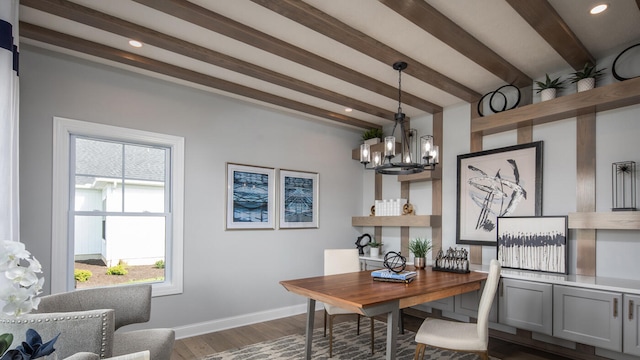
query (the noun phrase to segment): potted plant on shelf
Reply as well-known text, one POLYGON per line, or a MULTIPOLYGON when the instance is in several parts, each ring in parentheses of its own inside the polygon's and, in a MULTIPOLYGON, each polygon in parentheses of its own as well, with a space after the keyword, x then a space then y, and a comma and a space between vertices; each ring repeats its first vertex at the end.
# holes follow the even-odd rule
POLYGON ((378 143, 382 141, 383 133, 382 129, 376 128, 366 130, 362 135, 362 138, 366 144, 373 145, 378 143))
POLYGON ((537 91, 541 95, 541 101, 551 100, 555 98, 557 94, 557 90, 563 89, 564 80, 560 80, 560 77, 554 79, 550 79, 549 75, 545 73, 545 81, 543 82, 539 81, 535 81, 536 85, 538 86, 537 91))
POLYGON ((592 89, 595 87, 596 79, 600 76, 604 74, 602 72, 607 68, 596 70, 596 65, 590 65, 590 63, 586 63, 583 69, 579 71, 572 73, 570 79, 571 83, 577 83, 577 92, 580 92, 592 89))
POLYGON ((370 256, 373 257, 379 257, 380 255, 380 249, 382 248, 383 244, 384 243, 374 241, 369 242, 370 252, 370 256))
POLYGON ((432 249, 432 245, 429 239, 416 238, 411 240, 409 244, 409 251, 414 254, 414 265, 417 269, 421 269, 425 267, 426 263, 426 254, 432 249))

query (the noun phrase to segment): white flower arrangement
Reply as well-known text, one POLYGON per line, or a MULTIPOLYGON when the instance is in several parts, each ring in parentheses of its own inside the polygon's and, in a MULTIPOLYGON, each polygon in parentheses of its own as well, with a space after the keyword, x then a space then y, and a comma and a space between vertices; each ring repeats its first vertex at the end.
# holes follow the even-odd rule
POLYGON ((40 263, 26 249, 24 243, 13 241, 5 240, 1 242, 0 251, 0 305, 3 313, 18 317, 23 314, 25 314, 38 307, 40 300, 37 296, 42 292, 44 281, 44 277, 38 278, 38 274, 43 272, 40 263))

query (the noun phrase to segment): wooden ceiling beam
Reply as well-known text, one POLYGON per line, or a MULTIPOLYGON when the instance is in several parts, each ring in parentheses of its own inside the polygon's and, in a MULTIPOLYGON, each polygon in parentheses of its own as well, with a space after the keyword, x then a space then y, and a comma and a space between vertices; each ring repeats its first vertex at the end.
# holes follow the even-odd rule
MULTIPOLYGON (((339 64, 287 43, 283 41, 238 22, 220 15, 207 9, 185 0, 132 0, 136 2, 218 33, 310 68, 332 76, 357 86, 392 99, 397 100, 397 88, 389 85, 339 64)), ((414 95, 406 94, 403 98, 403 103, 430 113, 442 111, 442 107, 414 95)))
POLYGON ((110 47, 21 21, 19 24, 20 28, 20 36, 55 46, 90 55, 183 80, 274 105, 312 115, 347 125, 365 129, 374 128, 381 128, 381 126, 298 102, 221 79, 135 54, 110 47))
POLYGON ((596 60, 590 53, 569 27, 547 0, 506 0, 513 9, 536 30, 551 47, 575 70, 581 70, 586 63, 595 64, 596 60))
MULTIPOLYGON (((383 4, 395 11, 402 16, 449 46, 503 80, 507 83, 521 88, 531 86, 533 81, 530 77, 507 61, 452 21, 423 0, 378 0, 383 4)), ((479 99, 475 98, 472 102, 479 99)))
POLYGON ((146 44, 167 50, 264 81, 284 87, 334 103, 349 107, 362 112, 389 120, 394 121, 394 112, 367 103, 276 72, 192 43, 135 24, 68 1, 38 0, 22 0, 20 4, 26 6, 125 37, 139 40, 146 44))
POLYGON ((382 62, 391 65, 400 60, 407 62, 409 66, 404 72, 450 94, 468 102, 477 101, 482 95, 455 81, 400 52, 355 29, 312 6, 301 1, 293 0, 281 0, 277 1, 267 0, 251 0, 254 2, 313 30, 382 62))

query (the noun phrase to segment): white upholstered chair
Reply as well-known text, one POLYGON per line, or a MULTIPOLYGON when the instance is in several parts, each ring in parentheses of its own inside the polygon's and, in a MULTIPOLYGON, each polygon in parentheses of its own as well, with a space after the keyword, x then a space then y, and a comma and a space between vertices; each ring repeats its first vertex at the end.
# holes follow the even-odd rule
POLYGON ((489 274, 482 293, 479 305, 478 312, 477 323, 467 323, 431 318, 425 319, 416 334, 415 340, 417 344, 414 360, 423 359, 426 346, 429 346, 456 351, 469 352, 479 354, 481 359, 488 360, 488 317, 490 310, 497 288, 500 276, 501 267, 498 261, 494 259, 490 264, 489 274))
MULTIPOLYGON (((360 265, 358 249, 325 249, 324 256, 324 275, 332 275, 360 271, 360 265)), ((327 316, 329 323, 329 357, 332 357, 333 337, 333 320, 335 316, 342 315, 353 315, 354 313, 332 305, 324 304, 325 309, 324 328, 324 334, 326 337, 327 321, 327 316)), ((371 321, 371 353, 374 354, 374 320, 372 316, 371 321)), ((360 316, 358 313, 357 320, 357 332, 359 335, 360 321, 360 316)))

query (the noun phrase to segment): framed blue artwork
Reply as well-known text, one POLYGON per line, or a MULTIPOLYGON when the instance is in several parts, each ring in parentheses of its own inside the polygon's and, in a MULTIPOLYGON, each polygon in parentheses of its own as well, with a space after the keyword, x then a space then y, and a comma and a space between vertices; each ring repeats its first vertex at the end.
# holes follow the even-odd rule
POLYGON ((279 207, 279 226, 281 229, 302 228, 319 228, 318 218, 319 210, 319 174, 317 173, 286 170, 280 170, 279 207))
POLYGON ((275 229, 275 169, 271 168, 245 165, 231 163, 227 163, 226 229, 275 229))

